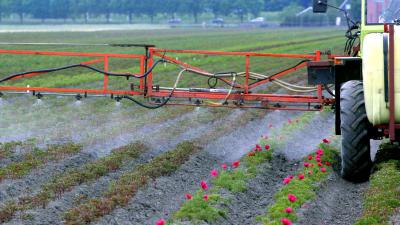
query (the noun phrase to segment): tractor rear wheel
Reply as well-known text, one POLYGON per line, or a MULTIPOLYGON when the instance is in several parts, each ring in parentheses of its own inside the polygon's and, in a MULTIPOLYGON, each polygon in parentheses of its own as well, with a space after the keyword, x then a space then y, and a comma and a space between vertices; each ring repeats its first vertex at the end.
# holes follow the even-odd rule
POLYGON ((342 143, 341 157, 342 161, 342 165, 341 174, 344 179, 354 182, 362 182, 368 180, 373 164, 371 160, 370 151, 370 133, 372 126, 367 117, 365 106, 363 83, 360 81, 348 81, 342 85, 340 98, 341 104, 341 121, 342 143))

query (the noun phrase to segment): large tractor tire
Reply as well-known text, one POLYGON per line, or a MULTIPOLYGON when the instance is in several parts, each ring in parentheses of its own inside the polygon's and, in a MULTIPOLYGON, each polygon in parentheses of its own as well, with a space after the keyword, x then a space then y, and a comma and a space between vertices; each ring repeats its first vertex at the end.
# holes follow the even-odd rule
POLYGON ((341 174, 344 179, 354 182, 362 182, 368 180, 370 175, 373 163, 372 164, 370 153, 370 133, 372 126, 367 117, 365 106, 363 83, 360 81, 349 81, 344 83, 341 89, 340 103, 341 107, 341 121, 342 143, 341 157, 342 161, 342 165, 341 174))

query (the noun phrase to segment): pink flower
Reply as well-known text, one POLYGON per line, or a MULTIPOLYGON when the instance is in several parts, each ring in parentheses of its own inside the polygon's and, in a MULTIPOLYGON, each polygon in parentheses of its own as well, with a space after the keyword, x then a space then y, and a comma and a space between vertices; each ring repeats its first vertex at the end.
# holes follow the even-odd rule
POLYGON ((227 164, 222 164, 221 166, 225 171, 227 168, 227 164))
POLYGON ((326 167, 327 166, 331 166, 332 164, 329 162, 325 162, 326 167))
POLYGON ((304 167, 309 167, 311 165, 309 163, 305 162, 304 161, 304 165, 303 163, 304 167))
POLYGON ((328 171, 327 170, 326 168, 321 168, 320 171, 324 173, 328 171))
POLYGON ((290 119, 288 119, 288 123, 291 124, 292 122, 292 120, 290 119))
POLYGON ((285 218, 282 218, 281 221, 283 225, 291 225, 292 223, 289 219, 285 218))
POLYGON ((209 197, 206 193, 203 197, 204 201, 208 201, 209 199, 209 197))
POLYGON ((296 196, 292 194, 288 194, 288 200, 293 203, 294 202, 298 199, 297 198, 296 196))
POLYGON ((293 175, 289 175, 289 178, 292 179, 296 176, 293 175))
POLYGON ((291 179, 287 177, 288 178, 284 178, 283 182, 285 185, 289 183, 290 183, 291 179))
POLYGON ((287 207, 285 210, 286 213, 292 213, 293 211, 294 210, 290 207, 287 207))
POLYGON ((187 200, 191 200, 193 198, 191 194, 185 194, 185 196, 187 200))
POLYGON ((324 154, 324 151, 322 149, 318 149, 316 152, 316 154, 320 156, 324 154))
POLYGON ((233 162, 232 165, 235 169, 236 168, 239 167, 240 163, 240 161, 235 161, 237 162, 233 162))
POLYGON ((299 180, 304 180, 305 178, 304 174, 299 174, 298 176, 299 180))
POLYGON ((218 170, 215 170, 215 169, 210 172, 210 173, 212 177, 214 177, 218 176, 218 170))
POLYGON ((323 141, 322 139, 323 143, 328 143, 326 144, 330 143, 330 140, 329 139, 323 139, 323 141))
POLYGON ((201 186, 203 190, 208 190, 209 188, 206 182, 205 181, 201 181, 200 183, 200 187, 201 186))
POLYGON ((323 167, 323 164, 322 163, 318 163, 318 167, 323 167))
POLYGON ((318 156, 315 158, 317 162, 321 162, 321 160, 320 156, 318 156))
POLYGON ((156 225, 165 225, 166 223, 167 222, 163 219, 159 219, 156 223, 156 225))
POLYGON ((271 149, 270 148, 270 145, 266 145, 265 148, 267 150, 271 149))
POLYGON ((311 156, 310 154, 308 157, 308 160, 312 160, 313 158, 312 154, 311 156))
POLYGON ((310 174, 313 174, 313 172, 314 171, 310 170, 309 169, 308 174, 312 175, 310 174))

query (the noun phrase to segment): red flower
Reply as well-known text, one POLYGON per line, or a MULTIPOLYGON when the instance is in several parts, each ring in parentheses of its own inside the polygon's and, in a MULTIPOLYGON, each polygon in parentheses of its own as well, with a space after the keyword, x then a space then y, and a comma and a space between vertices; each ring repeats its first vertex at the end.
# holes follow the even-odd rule
POLYGON ((215 169, 210 172, 210 173, 212 177, 214 177, 218 176, 218 170, 215 170, 215 169))
POLYGON ((322 163, 318 163, 318 167, 323 167, 323 164, 322 163))
POLYGON ((227 168, 227 164, 222 164, 221 166, 225 171, 227 168))
POLYGON ((290 183, 291 179, 287 177, 288 178, 284 178, 283 183, 286 184, 290 183))
POLYGON ((266 150, 270 150, 271 146, 270 148, 270 145, 266 145, 265 148, 266 150))
POLYGON ((304 163, 304 167, 309 167, 311 165, 309 163, 305 162, 304 163))
POLYGON ((322 139, 323 143, 328 143, 326 144, 330 143, 330 140, 329 139, 323 139, 323 141, 322 139))
POLYGON ((320 156, 318 156, 315 158, 317 162, 321 162, 321 160, 320 156))
POLYGON ((318 149, 316 152, 316 154, 320 156, 324 154, 324 151, 322 149, 318 149))
POLYGON ((208 201, 209 199, 209 197, 206 193, 203 197, 204 201, 208 201))
POLYGON ((232 165, 235 169, 236 168, 239 167, 240 163, 240 161, 235 161, 237 162, 233 162, 232 165))
POLYGON ((292 223, 289 219, 285 218, 282 218, 281 221, 283 225, 291 225, 292 223))
POLYGON ((324 173, 328 171, 327 170, 326 168, 321 168, 320 171, 324 173))
POLYGON ((193 198, 191 194, 185 194, 185 196, 187 200, 191 200, 193 198))
POLYGON ((247 153, 249 154, 246 156, 251 157, 255 156, 255 153, 253 152, 249 152, 251 153, 247 153))
POLYGON ((288 200, 293 203, 294 202, 298 199, 297 198, 296 196, 292 194, 288 194, 288 200))
POLYGON ((329 162, 325 162, 326 167, 327 166, 331 166, 332 164, 329 162))
POLYGON ((200 183, 200 187, 201 186, 203 190, 208 190, 209 188, 206 182, 205 181, 201 181, 200 183))
POLYGON ((273 125, 271 124, 270 123, 269 128, 273 128, 273 125))
POLYGON ((308 160, 312 160, 313 158, 312 154, 311 156, 310 154, 308 157, 308 160))
POLYGON ((292 213, 293 211, 294 210, 290 207, 287 207, 285 210, 286 213, 292 213))
POLYGON ((309 169, 308 174, 312 175, 310 174, 313 174, 313 172, 314 171, 310 170, 309 169))
POLYGON ((304 174, 299 174, 298 177, 300 180, 304 180, 305 178, 304 174))
POLYGON ((163 219, 161 219, 157 221, 156 224, 157 225, 165 225, 166 223, 167 222, 163 219))
POLYGON ((293 175, 289 175, 289 178, 292 179, 296 176, 293 175))

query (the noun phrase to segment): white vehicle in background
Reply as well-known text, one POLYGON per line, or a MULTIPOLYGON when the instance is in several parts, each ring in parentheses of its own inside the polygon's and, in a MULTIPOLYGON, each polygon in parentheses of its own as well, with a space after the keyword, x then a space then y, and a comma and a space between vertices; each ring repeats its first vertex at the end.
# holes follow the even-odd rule
POLYGON ((260 17, 250 20, 251 23, 257 24, 261 24, 265 23, 265 18, 263 17, 260 17))

